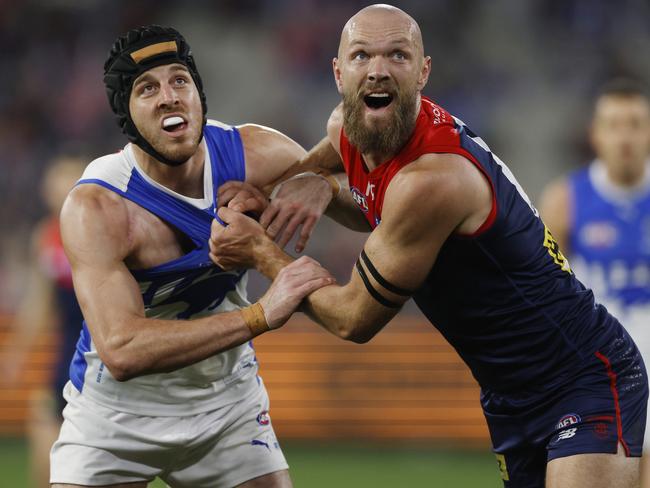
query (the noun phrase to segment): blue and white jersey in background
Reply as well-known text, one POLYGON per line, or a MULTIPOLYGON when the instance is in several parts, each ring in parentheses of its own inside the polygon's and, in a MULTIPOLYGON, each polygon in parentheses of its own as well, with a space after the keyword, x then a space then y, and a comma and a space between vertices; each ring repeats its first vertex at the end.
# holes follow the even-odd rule
POLYGON ((650 162, 646 168, 644 180, 635 189, 625 190, 612 184, 603 163, 596 160, 588 167, 574 173, 570 178, 573 214, 572 219, 572 230, 570 235, 571 263, 577 277, 593 290, 597 300, 605 305, 633 335, 638 342, 636 331, 650 336, 650 162))
MULTIPOLYGON (((146 209, 190 238, 194 245, 193 250, 179 258, 149 269, 130 270, 140 287, 147 317, 160 319, 187 320, 234 310, 250 305, 246 297, 247 273, 239 271, 227 272, 214 265, 209 258, 208 240, 215 207, 217 188, 227 180, 245 180, 245 168, 243 148, 238 129, 209 120, 204 132, 204 143, 207 149, 204 170, 204 199, 190 198, 176 193, 149 178, 137 164, 131 143, 118 153, 97 159, 88 166, 78 184, 96 184, 115 192, 146 209)), ((245 344, 173 372, 145 375, 123 382, 116 381, 98 356, 85 321, 70 368, 70 380, 77 389, 100 403, 117 410, 142 415, 189 415, 212 410, 239 400, 254 387, 258 387, 256 376, 258 369, 252 344, 245 344)))

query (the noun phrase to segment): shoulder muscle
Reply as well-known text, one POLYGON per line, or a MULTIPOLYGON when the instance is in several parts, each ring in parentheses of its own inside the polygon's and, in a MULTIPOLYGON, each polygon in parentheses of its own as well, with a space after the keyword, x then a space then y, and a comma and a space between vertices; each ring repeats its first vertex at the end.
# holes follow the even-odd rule
POLYGON ((61 233, 64 247, 70 261, 73 266, 84 263, 96 265, 106 262, 122 261, 129 253, 132 244, 129 229, 129 216, 125 201, 122 197, 100 186, 92 184, 84 184, 76 187, 71 191, 64 204, 61 214, 61 233))
POLYGON ((297 142, 280 132, 271 128, 254 124, 246 124, 238 127, 241 135, 244 148, 246 171, 246 181, 260 188, 275 180, 291 166, 302 158, 307 153, 297 142))

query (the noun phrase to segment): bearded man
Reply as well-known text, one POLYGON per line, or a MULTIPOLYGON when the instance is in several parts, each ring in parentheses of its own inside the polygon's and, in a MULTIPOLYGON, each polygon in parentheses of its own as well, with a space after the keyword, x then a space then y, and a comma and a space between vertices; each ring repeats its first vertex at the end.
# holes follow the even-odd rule
MULTIPOLYGON (((621 325, 576 278, 551 234, 506 165, 464 123, 421 93, 431 72, 431 59, 425 55, 419 25, 401 10, 387 5, 373 5, 358 12, 345 25, 333 64, 335 81, 344 102, 330 115, 326 138, 282 178, 275 196, 286 202, 302 183, 304 171, 345 170, 357 209, 349 209, 351 219, 362 214, 372 231, 346 284, 325 286, 309 295, 303 309, 320 325, 341 338, 361 343, 368 341, 392 319, 411 296, 424 314, 455 348, 482 388, 481 400, 505 487, 605 488, 637 486, 648 393, 646 373, 638 348, 621 325)), ((212 259, 224 268, 252 266, 271 278, 292 261, 263 229, 294 222, 273 203, 262 217, 262 225, 230 207, 218 211, 227 228, 214 220, 210 244, 212 259)))

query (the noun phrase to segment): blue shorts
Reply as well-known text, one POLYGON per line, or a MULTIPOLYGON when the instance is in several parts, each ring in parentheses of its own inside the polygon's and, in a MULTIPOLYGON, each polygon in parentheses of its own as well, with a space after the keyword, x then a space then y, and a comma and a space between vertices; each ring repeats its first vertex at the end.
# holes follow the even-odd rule
POLYGON ((487 391, 482 391, 481 400, 505 488, 545 488, 546 464, 553 459, 585 453, 616 453, 620 442, 627 456, 641 457, 645 429, 648 391, 646 370, 639 352, 629 335, 623 330, 618 338, 582 362, 580 369, 572 380, 552 389, 505 395, 487 391))

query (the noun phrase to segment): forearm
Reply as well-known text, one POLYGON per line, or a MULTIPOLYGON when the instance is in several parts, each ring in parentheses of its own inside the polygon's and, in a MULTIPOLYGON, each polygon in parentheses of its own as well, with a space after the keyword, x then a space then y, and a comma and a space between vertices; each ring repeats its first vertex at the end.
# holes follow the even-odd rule
POLYGON ((245 319, 241 311, 232 311, 192 320, 167 320, 138 317, 122 328, 124 332, 114 334, 105 341, 100 355, 115 378, 121 381, 148 374, 173 371, 193 364, 247 342, 255 336, 245 319))
MULTIPOLYGON (((323 287, 308 295, 302 303, 300 310, 325 329, 338 337, 356 342, 366 342, 376 334, 395 314, 398 310, 371 310, 363 300, 356 286, 351 281, 347 284, 342 286, 336 284, 323 287)), ((285 253, 271 241, 267 240, 256 250, 256 269, 272 281, 282 268, 293 261, 293 258, 285 253)))
POLYGON ((295 163, 290 166, 282 175, 271 182, 262 189, 266 195, 270 195, 276 186, 298 174, 306 172, 316 172, 323 170, 331 173, 343 170, 342 162, 339 155, 332 146, 327 137, 325 137, 308 152, 305 156, 295 163))

